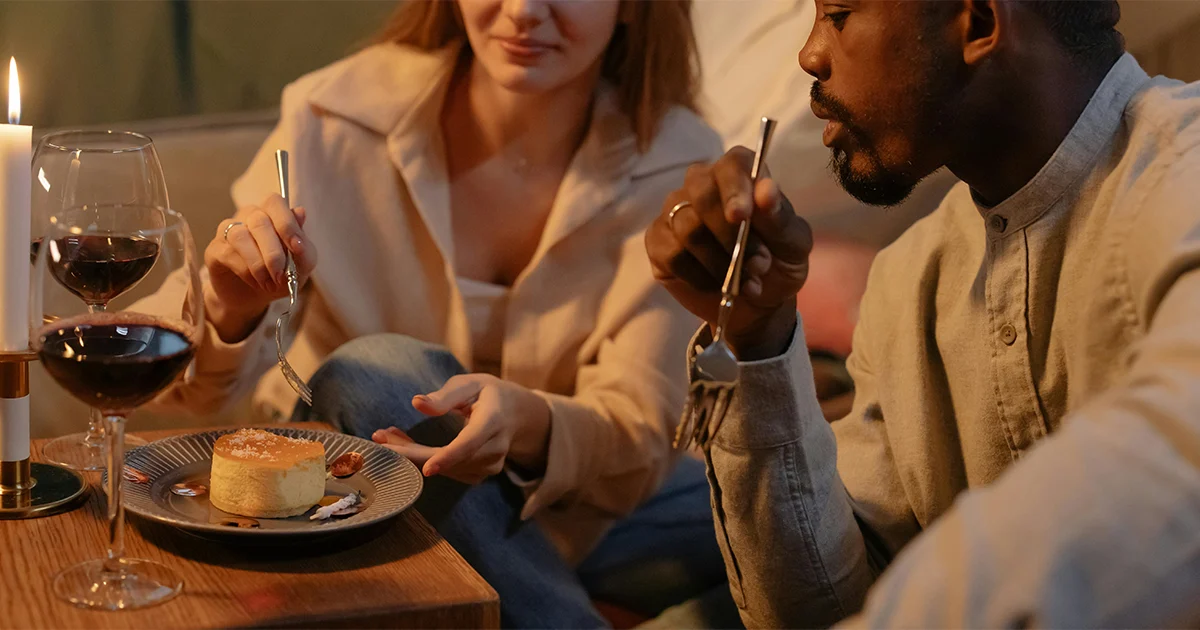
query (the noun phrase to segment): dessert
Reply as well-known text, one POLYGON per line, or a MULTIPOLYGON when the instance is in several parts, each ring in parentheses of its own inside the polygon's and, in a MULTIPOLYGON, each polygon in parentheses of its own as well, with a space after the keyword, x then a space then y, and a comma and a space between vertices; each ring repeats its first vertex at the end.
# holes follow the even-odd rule
POLYGON ((324 497, 326 477, 324 446, 318 442, 287 437, 257 429, 243 429, 221 437, 214 444, 209 493, 211 505, 223 511, 243 516, 263 518, 282 518, 303 514, 324 497))

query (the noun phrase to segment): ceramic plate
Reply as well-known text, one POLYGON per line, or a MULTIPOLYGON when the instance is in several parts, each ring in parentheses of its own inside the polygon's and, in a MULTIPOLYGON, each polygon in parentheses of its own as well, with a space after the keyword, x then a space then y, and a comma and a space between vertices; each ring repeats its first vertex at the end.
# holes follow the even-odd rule
POLYGON ((423 477, 415 465, 402 456, 367 440, 334 432, 272 427, 263 427, 267 431, 289 437, 319 441, 325 446, 327 462, 346 452, 356 451, 364 456, 363 469, 350 478, 327 480, 326 495, 341 497, 355 491, 361 492, 367 505, 364 510, 350 516, 313 521, 309 519, 316 507, 299 516, 280 519, 257 519, 259 528, 244 528, 220 524, 234 516, 211 506, 207 494, 199 497, 184 497, 171 493, 171 487, 177 483, 194 482, 208 486, 214 444, 218 438, 235 430, 214 431, 170 437, 133 449, 127 453, 126 464, 150 477, 147 483, 124 482, 123 486, 125 507, 128 511, 147 519, 179 528, 192 533, 221 537, 277 537, 323 535, 364 527, 395 516, 412 505, 422 492, 423 477))

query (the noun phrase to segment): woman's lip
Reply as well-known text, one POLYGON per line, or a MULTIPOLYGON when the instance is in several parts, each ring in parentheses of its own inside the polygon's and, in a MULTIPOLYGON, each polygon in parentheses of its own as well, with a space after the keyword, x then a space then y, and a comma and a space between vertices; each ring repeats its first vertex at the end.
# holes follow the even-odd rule
POLYGON ((499 41, 504 50, 514 56, 522 58, 534 58, 552 50, 554 46, 533 40, 527 40, 508 38, 500 38, 499 41))

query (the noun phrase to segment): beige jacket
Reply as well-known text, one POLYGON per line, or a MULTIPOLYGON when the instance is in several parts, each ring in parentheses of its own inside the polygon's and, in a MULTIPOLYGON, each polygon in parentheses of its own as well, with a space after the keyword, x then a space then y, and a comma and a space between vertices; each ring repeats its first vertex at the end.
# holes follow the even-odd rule
MULTIPOLYGON (((568 559, 576 562, 593 547, 613 519, 627 514, 656 491, 673 462, 670 440, 684 393, 686 373, 677 353, 696 323, 653 280, 641 237, 668 192, 680 185, 687 165, 716 158, 722 149, 718 137, 695 114, 678 108, 668 113, 651 148, 639 154, 629 121, 621 114, 610 87, 598 91, 590 130, 563 180, 536 253, 510 291, 501 377, 541 393, 553 412, 546 476, 528 489, 524 517, 536 516, 568 559)), ((371 48, 298 80, 283 91, 281 121, 232 191, 237 205, 257 204, 278 189, 272 152, 281 148, 291 153, 292 202, 309 210, 306 232, 322 257, 305 292, 302 319, 287 357, 302 377, 311 376, 328 353, 354 337, 383 332, 401 333, 448 347, 464 365, 472 365, 471 336, 455 277, 448 184, 438 117, 458 50, 427 53, 390 44, 371 48)), ((171 392, 162 403, 200 410, 217 410, 255 387, 255 406, 268 417, 287 418, 297 398, 274 366, 273 324, 278 303, 246 342, 224 345, 211 329, 198 355, 195 379, 171 392)))

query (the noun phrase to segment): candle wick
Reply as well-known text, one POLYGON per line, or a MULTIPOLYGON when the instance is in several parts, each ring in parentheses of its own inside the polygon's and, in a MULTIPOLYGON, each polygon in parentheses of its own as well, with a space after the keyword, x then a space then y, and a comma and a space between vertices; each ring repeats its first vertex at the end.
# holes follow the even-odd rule
POLYGON ((18 125, 20 120, 19 116, 11 113, 8 118, 8 123, 11 125, 18 125))

